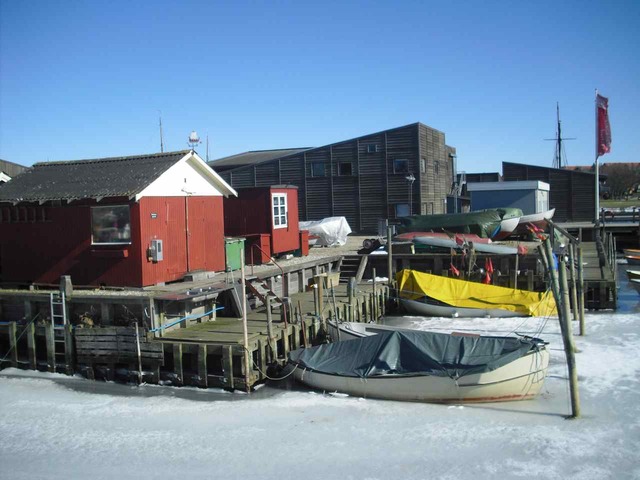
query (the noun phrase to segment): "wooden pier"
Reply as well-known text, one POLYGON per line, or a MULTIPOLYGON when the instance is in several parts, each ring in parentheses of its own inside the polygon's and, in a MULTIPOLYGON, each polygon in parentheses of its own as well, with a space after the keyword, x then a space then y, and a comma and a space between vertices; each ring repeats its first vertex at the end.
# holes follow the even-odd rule
MULTIPOLYGON (((353 321, 375 321, 385 313, 391 294, 387 283, 366 282, 361 279, 387 275, 389 262, 394 271, 410 268, 446 275, 452 258, 449 254, 394 254, 391 262, 383 255, 335 256, 287 267, 264 270, 247 278, 247 292, 241 292, 237 271, 234 279, 229 273, 185 283, 135 290, 73 290, 64 280, 58 289, 0 290, 0 369, 9 366, 70 374, 82 372, 87 378, 248 390, 268 377, 269 366, 284 363, 290 350, 327 340, 326 320, 332 318, 353 321), (245 369, 245 349, 240 301, 246 297, 249 369, 245 369), (61 323, 54 304, 64 304, 67 318, 61 323)), ((616 308, 615 242, 611 233, 593 242, 581 242, 583 256, 585 307, 592 310, 616 308)), ((492 277, 492 283, 531 290, 545 289, 545 271, 532 250, 518 259, 492 255, 497 271, 492 277)), ((476 265, 483 265, 485 254, 475 257, 476 265)))
POLYGON ((233 292, 238 293, 237 281, 221 283, 219 278, 205 280, 186 286, 163 286, 156 289, 121 292, 74 291, 62 297, 70 317, 68 322, 58 325, 51 298, 62 293, 50 291, 0 291, 5 319, 14 317, 13 321, 0 322, 0 369, 9 366, 70 374, 82 372, 87 378, 235 389, 248 389, 267 378, 268 366, 285 362, 289 351, 326 339, 326 320, 335 316, 362 321, 374 320, 383 313, 389 294, 387 286, 364 282, 352 286, 338 283, 341 257, 331 257, 284 269, 272 270, 249 277, 250 289, 247 303, 254 307, 248 314, 250 372, 245 371, 244 361, 243 323, 238 316, 224 317, 217 315, 216 303, 232 304, 233 292))

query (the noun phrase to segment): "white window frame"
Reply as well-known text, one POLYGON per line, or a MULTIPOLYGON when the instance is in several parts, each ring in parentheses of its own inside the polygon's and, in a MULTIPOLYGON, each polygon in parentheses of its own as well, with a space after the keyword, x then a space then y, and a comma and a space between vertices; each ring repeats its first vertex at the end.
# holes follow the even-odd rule
POLYGON ((274 229, 284 228, 288 228, 288 210, 287 193, 272 193, 271 198, 271 204, 272 224, 274 229))

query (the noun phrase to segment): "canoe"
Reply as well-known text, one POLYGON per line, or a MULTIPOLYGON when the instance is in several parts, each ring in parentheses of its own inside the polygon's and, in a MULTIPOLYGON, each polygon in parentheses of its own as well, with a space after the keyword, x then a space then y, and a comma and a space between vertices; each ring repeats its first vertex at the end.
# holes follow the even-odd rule
POLYGON ((640 249, 623 249, 623 254, 626 256, 630 256, 639 257, 640 255, 640 249))
POLYGON ((539 339, 524 337, 489 337, 417 331, 395 330, 352 340, 326 344, 290 352, 287 367, 296 380, 310 387, 326 391, 335 391, 361 397, 394 400, 446 403, 514 401, 533 398, 540 392, 547 372, 549 355, 544 342, 539 339))
POLYGON ((538 292, 502 287, 424 273, 408 269, 404 269, 397 273, 396 278, 401 303, 414 315, 481 317, 544 316, 557 315, 555 301, 551 292, 538 292), (443 309, 432 309, 441 305, 443 309))
MULTIPOLYGON (((454 240, 449 238, 436 238, 429 236, 420 236, 418 237, 414 237, 413 242, 417 244, 435 247, 453 249, 460 249, 464 246, 459 244, 454 240)), ((498 245, 491 243, 473 243, 473 248, 476 252, 505 255, 515 255, 519 252, 517 248, 503 245, 498 245)))
POLYGON ((421 231, 429 231, 447 233, 475 234, 483 238, 503 238, 509 235, 517 225, 522 214, 522 210, 515 208, 502 208, 478 211, 463 213, 426 215, 416 215, 398 218, 400 223, 397 227, 398 234, 421 231))
POLYGON ((399 303, 409 315, 431 317, 462 318, 506 318, 523 317, 522 313, 515 311, 511 311, 498 308, 466 308, 442 305, 438 305, 424 301, 410 300, 400 298, 399 303))
POLYGON ((626 270, 626 273, 629 280, 634 279, 640 279, 640 270, 626 270))
POLYGON ((474 245, 480 243, 487 244, 491 243, 491 239, 481 237, 475 234, 466 234, 462 233, 452 234, 448 234, 443 232, 409 232, 397 235, 392 240, 405 241, 412 241, 417 237, 427 237, 445 239, 456 241, 459 240, 463 243, 473 242, 474 245), (455 238, 450 238, 453 234, 455 238))
POLYGON ((632 255, 625 255, 624 259, 625 258, 628 264, 633 265, 640 265, 640 255, 636 256, 632 255))
POLYGON ((638 293, 640 293, 640 279, 631 278, 633 279, 629 279, 629 284, 634 288, 635 288, 638 293))
POLYGON ((499 230, 493 234, 491 238, 494 240, 502 240, 508 238, 515 230, 519 224, 521 217, 517 217, 513 218, 509 218, 501 220, 499 230))
POLYGON ((544 212, 521 216, 517 227, 514 233, 521 234, 525 234, 529 232, 529 228, 532 224, 536 227, 544 230, 548 223, 548 221, 552 219, 555 212, 555 208, 544 212))

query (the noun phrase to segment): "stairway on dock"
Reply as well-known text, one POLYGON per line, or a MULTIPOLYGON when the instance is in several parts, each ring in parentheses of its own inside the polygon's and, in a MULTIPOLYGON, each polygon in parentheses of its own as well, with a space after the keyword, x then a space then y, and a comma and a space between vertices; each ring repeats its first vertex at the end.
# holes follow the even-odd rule
POLYGON ((367 255, 347 255, 343 257, 340 268, 340 283, 348 283, 350 278, 356 278, 357 282, 361 280, 367 263, 368 257, 367 255))

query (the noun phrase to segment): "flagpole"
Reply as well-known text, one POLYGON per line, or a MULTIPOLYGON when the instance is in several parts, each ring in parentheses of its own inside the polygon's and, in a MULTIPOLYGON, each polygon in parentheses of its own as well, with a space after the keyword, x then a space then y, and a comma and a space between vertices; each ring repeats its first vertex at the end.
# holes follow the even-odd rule
POLYGON ((599 175, 598 152, 598 108, 597 101, 598 91, 599 90, 595 89, 595 96, 594 100, 595 110, 595 220, 594 224, 598 222, 600 214, 599 199, 599 175))

